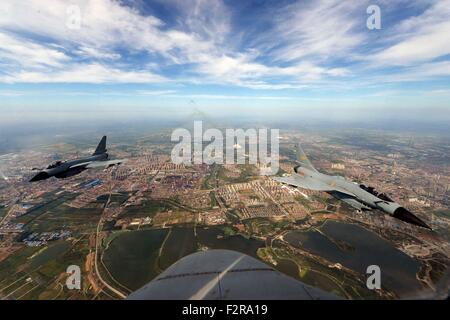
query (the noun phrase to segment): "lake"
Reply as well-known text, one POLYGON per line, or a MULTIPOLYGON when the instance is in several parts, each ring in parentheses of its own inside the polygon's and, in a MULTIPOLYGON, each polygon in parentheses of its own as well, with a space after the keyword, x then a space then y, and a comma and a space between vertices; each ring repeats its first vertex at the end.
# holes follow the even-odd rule
POLYGON ((107 269, 114 278, 119 283, 132 290, 138 289, 158 275, 158 268, 157 263, 160 247, 170 229, 157 229, 155 230, 144 230, 125 232, 113 239, 104 253, 102 260, 107 269))
POLYGON ((372 232, 360 226, 336 221, 327 221, 320 229, 325 235, 315 230, 303 231, 292 231, 286 234, 283 238, 291 245, 302 249, 311 253, 322 257, 333 263, 339 263, 346 267, 362 274, 366 274, 366 270, 369 265, 378 265, 381 270, 381 282, 382 286, 399 294, 410 294, 415 291, 419 290, 423 287, 416 278, 416 274, 420 268, 420 263, 397 249, 390 243, 372 232))

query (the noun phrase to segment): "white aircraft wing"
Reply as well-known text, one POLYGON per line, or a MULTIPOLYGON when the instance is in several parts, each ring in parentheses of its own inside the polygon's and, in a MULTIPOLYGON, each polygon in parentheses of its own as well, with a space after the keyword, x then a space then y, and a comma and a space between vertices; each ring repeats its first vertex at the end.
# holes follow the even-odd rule
POLYGON ((286 184, 293 186, 311 190, 322 191, 331 191, 335 190, 335 187, 333 187, 322 182, 308 177, 302 177, 298 175, 290 175, 292 176, 284 177, 276 177, 272 178, 273 180, 286 184))
POLYGON ((334 183, 328 184, 317 179, 311 177, 298 175, 299 174, 294 174, 287 177, 278 177, 272 178, 276 181, 293 186, 310 190, 329 192, 330 193, 338 191, 339 192, 347 195, 353 197, 354 195, 348 191, 338 186, 334 183))

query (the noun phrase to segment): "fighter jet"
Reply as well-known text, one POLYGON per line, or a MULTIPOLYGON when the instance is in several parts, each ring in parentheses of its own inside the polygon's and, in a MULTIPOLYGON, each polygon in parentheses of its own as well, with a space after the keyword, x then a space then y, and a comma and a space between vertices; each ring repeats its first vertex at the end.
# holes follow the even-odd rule
POLYGON ((405 208, 401 206, 384 193, 379 193, 372 187, 349 181, 340 176, 331 176, 318 172, 311 163, 298 143, 297 148, 297 160, 298 164, 294 167, 294 174, 287 177, 277 177, 273 180, 295 187, 325 192, 357 209, 362 212, 373 210, 379 210, 405 222, 425 228, 431 229, 428 225, 405 208))
POLYGON ((34 182, 47 179, 51 177, 62 178, 67 178, 79 174, 87 169, 96 168, 108 168, 115 165, 118 165, 126 161, 126 159, 108 160, 109 155, 108 155, 106 147, 106 141, 107 137, 103 136, 95 151, 91 156, 83 158, 66 161, 58 161, 50 165, 45 169, 41 171, 30 180, 30 182, 34 182))

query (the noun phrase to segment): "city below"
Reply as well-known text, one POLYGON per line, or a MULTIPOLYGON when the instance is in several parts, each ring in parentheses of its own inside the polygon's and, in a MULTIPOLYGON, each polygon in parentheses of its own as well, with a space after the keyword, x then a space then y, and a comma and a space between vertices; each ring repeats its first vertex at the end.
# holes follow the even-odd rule
POLYGON ((276 182, 269 176, 259 175, 264 166, 247 164, 180 165, 171 163, 170 131, 163 130, 134 139, 124 137, 109 140, 108 151, 112 157, 129 160, 119 166, 101 170, 88 170, 74 177, 29 183, 33 168, 40 168, 57 160, 81 157, 93 152, 75 144, 63 143, 41 146, 0 156, 0 299, 121 299, 141 287, 181 258, 193 252, 211 249, 228 249, 246 253, 303 282, 348 299, 392 299, 436 295, 447 276, 450 253, 450 151, 448 138, 436 136, 415 137, 407 134, 365 131, 351 131, 337 135, 332 132, 308 133, 292 130, 280 130, 280 176, 292 174, 295 163, 295 146, 299 140, 317 169, 327 174, 344 176, 349 180, 367 184, 388 195, 431 226, 432 231, 408 224, 379 212, 360 212, 322 192, 295 188, 276 182), (374 263, 382 269, 382 290, 369 290, 366 286, 366 268, 374 263), (80 265, 83 277, 81 290, 69 290, 65 285, 68 265, 80 265))

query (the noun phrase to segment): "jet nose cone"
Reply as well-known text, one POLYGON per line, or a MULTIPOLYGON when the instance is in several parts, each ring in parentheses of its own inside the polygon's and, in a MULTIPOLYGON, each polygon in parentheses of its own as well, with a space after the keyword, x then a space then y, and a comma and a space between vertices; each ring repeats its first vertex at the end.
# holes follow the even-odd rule
POLYGON ((425 228, 432 230, 428 225, 416 216, 403 207, 399 207, 399 208, 395 210, 393 216, 398 219, 406 222, 412 224, 425 228))
POLYGON ((42 180, 48 179, 49 177, 48 173, 44 171, 43 171, 39 173, 30 180, 30 182, 34 182, 42 180))

